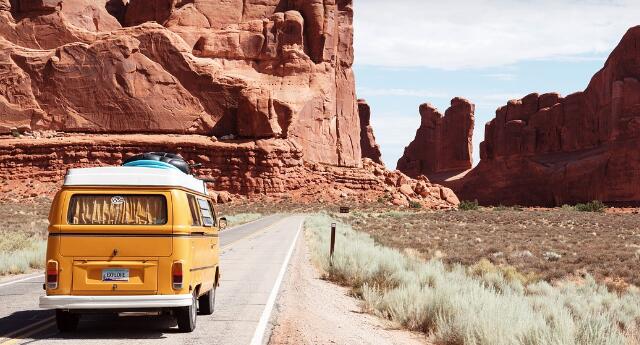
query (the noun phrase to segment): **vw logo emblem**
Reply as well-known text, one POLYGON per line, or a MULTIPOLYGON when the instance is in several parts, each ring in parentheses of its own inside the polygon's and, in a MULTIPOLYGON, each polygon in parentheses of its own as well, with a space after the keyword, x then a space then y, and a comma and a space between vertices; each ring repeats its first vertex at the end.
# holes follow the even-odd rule
POLYGON ((125 201, 124 197, 120 196, 115 196, 111 198, 111 204, 116 205, 121 205, 125 203, 125 201))

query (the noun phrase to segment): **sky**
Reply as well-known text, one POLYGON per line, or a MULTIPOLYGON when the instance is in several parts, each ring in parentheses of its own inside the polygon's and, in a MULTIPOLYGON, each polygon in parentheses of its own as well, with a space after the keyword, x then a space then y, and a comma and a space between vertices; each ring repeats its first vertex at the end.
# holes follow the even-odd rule
POLYGON ((444 113, 453 97, 463 97, 476 104, 476 124, 474 134, 474 165, 479 162, 479 145, 484 136, 484 125, 495 116, 495 110, 512 99, 519 99, 531 93, 558 92, 565 95, 584 90, 592 77, 604 64, 609 54, 629 28, 640 24, 640 0, 454 0, 448 1, 426 0, 355 0, 355 71, 358 97, 366 99, 372 110, 372 123, 378 144, 382 147, 383 160, 388 167, 394 168, 404 149, 413 139, 421 121, 418 108, 421 103, 431 103, 444 113))

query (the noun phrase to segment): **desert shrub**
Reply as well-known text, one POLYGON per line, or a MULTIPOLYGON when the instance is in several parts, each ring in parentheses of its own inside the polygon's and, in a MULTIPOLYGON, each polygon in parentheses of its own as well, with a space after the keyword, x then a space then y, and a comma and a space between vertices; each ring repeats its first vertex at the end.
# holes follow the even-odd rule
POLYGON ((422 204, 418 203, 420 202, 414 201, 410 201, 409 203, 409 207, 413 209, 420 209, 422 208, 422 204))
POLYGON ((594 201, 587 203, 584 204, 580 203, 575 205, 574 208, 576 211, 583 212, 603 212, 607 208, 606 207, 601 201, 595 200, 594 201))
POLYGON ((477 200, 472 201, 468 201, 464 200, 466 201, 461 201, 458 207, 460 210, 465 211, 478 210, 479 208, 479 204, 477 200))
POLYGON ((248 223, 254 221, 263 217, 263 215, 258 213, 241 213, 233 215, 225 216, 227 220, 229 228, 230 227, 238 226, 240 225, 248 223))
POLYGON ((378 217, 381 218, 403 218, 413 213, 405 211, 399 211, 393 210, 391 211, 390 211, 378 214, 378 217))
POLYGON ((392 198, 390 194, 386 193, 382 196, 378 197, 377 202, 380 203, 386 203, 392 200, 392 198))
POLYGON ((321 268, 327 278, 352 288, 355 295, 363 299, 365 307, 368 311, 393 321, 411 330, 424 332, 433 336, 436 344, 459 345, 469 344, 480 345, 544 345, 548 344, 571 345, 624 345, 635 333, 640 320, 640 291, 633 289, 621 295, 612 293, 589 277, 581 284, 566 281, 554 286, 542 281, 532 283, 514 270, 497 268, 488 261, 479 263, 476 267, 466 268, 459 265, 448 267, 438 260, 425 261, 390 248, 379 245, 369 235, 355 231, 348 225, 339 222, 335 254, 331 266, 328 257, 329 235, 326 230, 333 220, 325 213, 308 217, 305 227, 313 262, 321 268))

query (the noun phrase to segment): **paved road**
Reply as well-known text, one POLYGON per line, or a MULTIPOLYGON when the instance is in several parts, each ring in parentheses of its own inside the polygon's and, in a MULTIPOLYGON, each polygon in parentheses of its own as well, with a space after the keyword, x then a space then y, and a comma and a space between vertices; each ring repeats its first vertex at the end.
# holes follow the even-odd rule
POLYGON ((146 344, 156 344, 160 342, 168 344, 245 344, 259 345, 266 330, 275 298, 291 252, 302 227, 303 218, 272 216, 221 233, 221 284, 216 295, 216 310, 212 316, 199 316, 196 330, 189 334, 178 333, 175 322, 170 317, 148 316, 125 316, 97 315, 85 316, 81 321, 78 331, 70 335, 57 333, 52 311, 38 309, 38 297, 43 294, 42 286, 43 280, 42 274, 29 275, 0 283, 0 345, 31 343, 44 344, 103 344, 107 343, 146 344))

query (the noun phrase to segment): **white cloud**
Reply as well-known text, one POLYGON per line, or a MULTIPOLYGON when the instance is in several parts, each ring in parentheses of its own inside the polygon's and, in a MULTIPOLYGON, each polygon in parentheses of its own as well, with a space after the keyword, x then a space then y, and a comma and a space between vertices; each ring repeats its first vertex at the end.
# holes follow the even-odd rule
POLYGON ((401 0, 392 2, 385 0, 355 0, 356 55, 358 64, 394 67, 428 67, 446 69, 479 68, 508 65, 524 60, 541 59, 583 59, 606 55, 628 28, 639 23, 640 1, 636 0, 459 0, 454 3, 437 0, 401 0))

